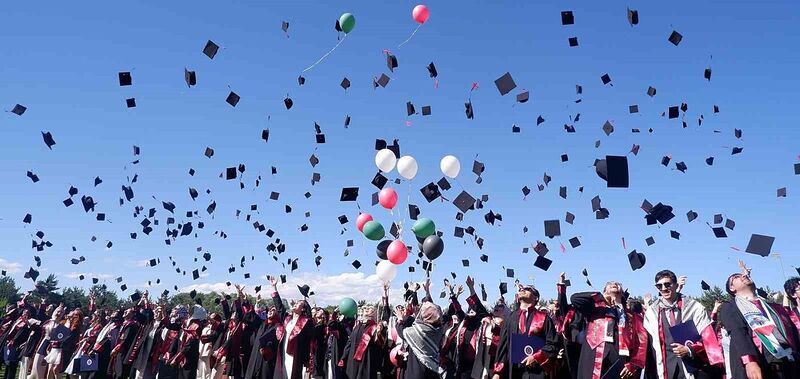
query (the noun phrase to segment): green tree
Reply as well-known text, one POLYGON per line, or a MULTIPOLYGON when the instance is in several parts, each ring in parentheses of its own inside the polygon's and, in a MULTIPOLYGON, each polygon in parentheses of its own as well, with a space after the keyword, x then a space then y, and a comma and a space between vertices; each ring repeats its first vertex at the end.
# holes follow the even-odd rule
POLYGON ((58 281, 54 274, 50 274, 44 281, 38 281, 35 285, 35 289, 33 290, 32 297, 48 304, 53 304, 58 305, 63 301, 61 293, 59 292, 58 281))
POLYGON ((13 278, 9 276, 5 276, 0 279, 0 299, 5 300, 9 303, 13 303, 19 301, 21 297, 19 290, 13 278))
POLYGON ((89 310, 88 309, 88 297, 86 294, 84 289, 79 287, 73 287, 69 288, 65 288, 62 293, 62 300, 68 310, 77 308, 81 308, 85 311, 89 310))
POLYGON ((95 285, 91 288, 90 292, 95 294, 97 306, 100 308, 117 308, 120 304, 119 298, 117 296, 116 292, 112 291, 109 291, 106 285, 95 285))
POLYGON ((695 298, 706 310, 710 312, 714 307, 715 301, 722 301, 722 302, 730 300, 730 296, 719 287, 714 285, 710 290, 704 291, 702 295, 695 298))

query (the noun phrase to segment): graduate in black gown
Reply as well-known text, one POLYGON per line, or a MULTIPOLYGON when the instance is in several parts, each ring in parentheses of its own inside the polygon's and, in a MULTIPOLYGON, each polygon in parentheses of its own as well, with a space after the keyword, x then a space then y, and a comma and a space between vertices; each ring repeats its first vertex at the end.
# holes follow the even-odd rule
POLYGON ((553 323, 547 312, 535 308, 539 300, 539 292, 531 285, 519 285, 517 297, 517 307, 503 324, 498 349, 493 378, 497 379, 506 378, 542 379, 548 377, 554 368, 558 351, 557 347, 558 337, 553 323), (512 363, 511 359, 512 353, 512 338, 516 335, 525 335, 537 337, 545 342, 541 349, 528 355, 521 363, 512 363))
POLYGON ((556 329, 560 336, 561 348, 563 351, 562 358, 557 369, 557 377, 560 379, 576 379, 578 374, 578 364, 582 345, 585 341, 585 330, 586 324, 584 316, 570 305, 566 293, 567 282, 566 274, 562 272, 557 283, 557 300, 555 312, 556 329))
POLYGON ((381 303, 383 309, 382 313, 383 320, 377 320, 378 312, 373 305, 367 305, 360 309, 360 319, 350 335, 342 355, 342 366, 348 379, 376 379, 384 363, 385 353, 385 345, 387 337, 385 323, 389 321, 388 285, 384 285, 384 290, 381 303))
POLYGON ((268 277, 272 287, 272 303, 267 309, 266 317, 253 335, 253 349, 250 354, 250 358, 246 372, 245 379, 272 379, 274 375, 278 349, 278 334, 283 335, 285 332, 282 320, 286 317, 286 310, 277 289, 277 279, 273 277, 268 277))

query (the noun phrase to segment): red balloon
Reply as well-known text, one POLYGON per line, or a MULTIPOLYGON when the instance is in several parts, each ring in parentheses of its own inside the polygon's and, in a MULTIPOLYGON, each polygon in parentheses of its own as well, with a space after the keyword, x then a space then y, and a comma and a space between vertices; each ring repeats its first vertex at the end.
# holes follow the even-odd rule
POLYGON ((429 8, 425 5, 420 4, 420 5, 415 6, 412 12, 412 16, 415 21, 421 24, 425 23, 428 19, 430 14, 429 8))
POLYGON ((387 250, 387 254, 388 260, 392 263, 397 265, 402 264, 406 261, 408 254, 407 248, 404 242, 398 239, 393 241, 389 246, 387 250))
POLYGON ((357 228, 360 232, 363 232, 363 228, 366 223, 373 220, 373 218, 370 214, 366 213, 360 213, 357 218, 356 222, 357 228))
POLYGON ((393 209, 397 203, 398 199, 398 194, 394 189, 390 188, 383 188, 379 193, 379 201, 380 205, 387 209, 393 209))

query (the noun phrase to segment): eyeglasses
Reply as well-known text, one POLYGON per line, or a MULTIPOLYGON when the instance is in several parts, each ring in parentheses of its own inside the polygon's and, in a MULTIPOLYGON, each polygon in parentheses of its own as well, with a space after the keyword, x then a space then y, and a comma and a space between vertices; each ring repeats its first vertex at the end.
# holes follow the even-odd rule
POLYGON ((673 283, 671 282, 666 282, 662 283, 657 283, 656 282, 655 287, 660 290, 665 289, 669 289, 672 287, 673 283))

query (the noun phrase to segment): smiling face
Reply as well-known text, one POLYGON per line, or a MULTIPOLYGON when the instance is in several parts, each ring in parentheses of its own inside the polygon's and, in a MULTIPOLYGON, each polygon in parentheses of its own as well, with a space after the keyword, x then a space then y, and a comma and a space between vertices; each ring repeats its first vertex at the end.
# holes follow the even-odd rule
POLYGON ((658 280, 655 284, 657 290, 658 290, 661 297, 668 301, 672 301, 675 297, 676 293, 676 283, 674 283, 670 277, 663 277, 658 280))
POLYGON ((519 290, 518 294, 518 298, 520 302, 525 302, 529 304, 534 304, 538 303, 539 299, 538 293, 533 287, 527 286, 528 287, 523 287, 519 290))
POLYGON ((741 291, 748 290, 752 292, 755 286, 751 278, 747 275, 739 274, 734 274, 729 277, 728 282, 728 289, 733 295, 737 294, 741 291))
POLYGON ((608 282, 605 286, 603 292, 604 296, 608 297, 611 296, 617 296, 621 295, 623 291, 621 283, 613 281, 612 282, 608 282))

